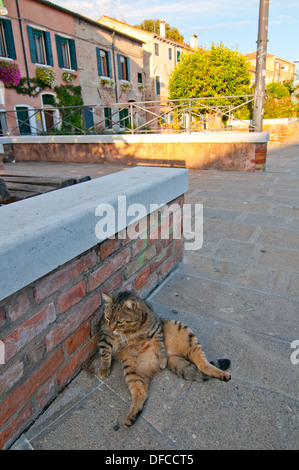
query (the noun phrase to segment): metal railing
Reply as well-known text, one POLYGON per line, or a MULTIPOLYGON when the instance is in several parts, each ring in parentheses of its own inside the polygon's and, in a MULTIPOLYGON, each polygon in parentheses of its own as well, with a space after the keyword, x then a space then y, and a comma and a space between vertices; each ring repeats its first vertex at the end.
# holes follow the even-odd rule
POLYGON ((132 134, 149 133, 183 133, 200 132, 208 130, 213 131, 225 131, 232 130, 233 124, 237 122, 248 130, 252 129, 249 119, 249 109, 254 100, 254 95, 240 95, 236 96, 228 96, 152 101, 117 103, 107 106, 102 105, 67 107, 54 107, 49 105, 42 108, 37 108, 18 106, 12 111, 3 111, 0 117, 1 121, 2 135, 10 136, 21 135, 69 135, 77 134, 82 135, 113 134, 128 133, 132 134))

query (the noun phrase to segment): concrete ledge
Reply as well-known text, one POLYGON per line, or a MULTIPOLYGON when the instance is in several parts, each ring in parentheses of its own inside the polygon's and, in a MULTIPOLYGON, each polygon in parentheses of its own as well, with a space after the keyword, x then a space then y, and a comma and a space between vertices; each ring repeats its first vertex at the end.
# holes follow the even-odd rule
MULTIPOLYGON (((122 195, 127 197, 127 205, 138 203, 144 205, 149 214, 151 204, 164 204, 176 198, 188 190, 188 171, 184 169, 147 167, 137 167, 73 186, 61 189, 25 200, 0 208, 1 235, 0 255, 1 273, 0 299, 3 299, 94 246, 101 241, 95 236, 95 226, 99 219, 95 214, 96 207, 100 204, 110 204, 115 208, 116 218, 118 214, 118 196, 122 195)), ((115 233, 123 229, 130 224, 130 219, 115 227, 115 233)), ((110 232, 107 237, 114 234, 110 232)))
POLYGON ((97 143, 133 143, 135 144, 150 143, 236 143, 240 142, 245 143, 263 143, 269 141, 269 132, 259 132, 261 133, 249 132, 245 133, 236 131, 230 132, 229 131, 219 132, 205 131, 207 132, 171 134, 137 134, 132 135, 128 134, 108 135, 94 135, 48 136, 20 136, 4 137, 0 138, 0 143, 9 144, 41 144, 84 143, 94 144, 97 143))

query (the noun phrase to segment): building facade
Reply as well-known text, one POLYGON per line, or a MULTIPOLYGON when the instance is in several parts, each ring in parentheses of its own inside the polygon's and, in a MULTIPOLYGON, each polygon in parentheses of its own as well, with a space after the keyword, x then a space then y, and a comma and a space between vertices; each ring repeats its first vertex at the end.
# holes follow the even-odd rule
POLYGON ((135 38, 143 41, 143 56, 145 85, 145 101, 158 101, 167 100, 169 95, 168 91, 169 77, 179 61, 182 53, 189 51, 193 48, 197 47, 196 36, 192 36, 191 46, 174 41, 170 39, 166 38, 165 26, 165 22, 160 22, 160 35, 146 31, 140 28, 138 28, 103 15, 98 21, 99 24, 111 27, 114 31, 126 33, 135 38))
POLYGON ((71 105, 77 102, 86 106, 83 110, 83 116, 75 119, 69 131, 75 133, 78 126, 92 129, 96 124, 99 128, 110 127, 122 128, 122 122, 129 126, 127 109, 112 108, 112 104, 130 101, 139 101, 144 99, 144 89, 141 85, 144 80, 142 40, 132 37, 65 9, 45 0, 6 0, 5 5, 9 14, 0 18, 0 123, 2 135, 9 133, 13 135, 34 135, 47 131, 59 132, 63 126, 61 113, 58 104, 71 105), (63 93, 75 98, 62 102, 63 93), (76 93, 80 99, 76 100, 76 93))
MULTIPOLYGON (((288 81, 293 81, 295 73, 295 64, 271 54, 267 54, 266 61, 266 72, 265 81, 266 85, 272 83, 282 83, 288 81)), ((246 55, 248 60, 250 64, 251 84, 255 83, 256 61, 256 52, 252 53, 246 55)))

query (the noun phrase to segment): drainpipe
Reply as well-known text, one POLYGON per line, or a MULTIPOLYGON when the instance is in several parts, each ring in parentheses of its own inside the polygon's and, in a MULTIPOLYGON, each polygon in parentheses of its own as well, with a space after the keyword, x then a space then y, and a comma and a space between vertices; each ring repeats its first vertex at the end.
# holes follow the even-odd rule
POLYGON ((116 103, 118 102, 118 98, 117 83, 116 65, 115 58, 115 47, 114 43, 115 39, 115 31, 113 31, 112 36, 112 50, 113 68, 115 80, 115 99, 116 103))
POLYGON ((31 88, 30 82, 28 64, 26 54, 24 39, 22 24, 22 20, 20 14, 19 5, 18 0, 16 0, 16 5, 18 17, 22 43, 24 59, 25 63, 26 72, 27 80, 29 91, 29 96, 33 96, 31 94, 30 86, 31 88))

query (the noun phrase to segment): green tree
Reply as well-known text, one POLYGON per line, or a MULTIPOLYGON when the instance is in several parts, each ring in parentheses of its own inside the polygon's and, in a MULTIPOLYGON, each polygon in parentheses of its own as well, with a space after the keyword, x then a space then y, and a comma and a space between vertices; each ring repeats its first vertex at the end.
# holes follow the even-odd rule
MULTIPOLYGON (((250 94, 250 77, 249 66, 245 56, 241 55, 237 50, 233 50, 226 47, 222 43, 219 45, 212 44, 210 49, 201 47, 195 50, 182 54, 180 62, 171 74, 169 84, 170 99, 213 97, 240 95, 250 94)), ((241 98, 237 98, 233 100, 208 100, 203 103, 212 106, 227 105, 229 104, 238 105, 245 101, 241 98)), ((246 110, 245 114, 241 115, 240 111, 234 114, 244 118, 250 111, 246 110)), ((205 110, 202 112, 209 112, 205 110)))
MULTIPOLYGON (((160 20, 158 19, 148 19, 146 20, 145 20, 141 23, 135 26, 143 29, 150 32, 160 35, 160 20)), ((184 42, 184 36, 180 33, 178 29, 174 27, 172 27, 167 23, 165 23, 165 26, 166 38, 182 43, 184 42)))
POLYGON ((179 98, 195 98, 213 96, 221 96, 242 95, 250 93, 250 78, 249 65, 245 57, 240 54, 237 50, 232 50, 226 47, 222 44, 218 45, 212 44, 211 49, 202 48, 182 54, 180 62, 171 74, 169 85, 170 96, 172 99, 179 98))

